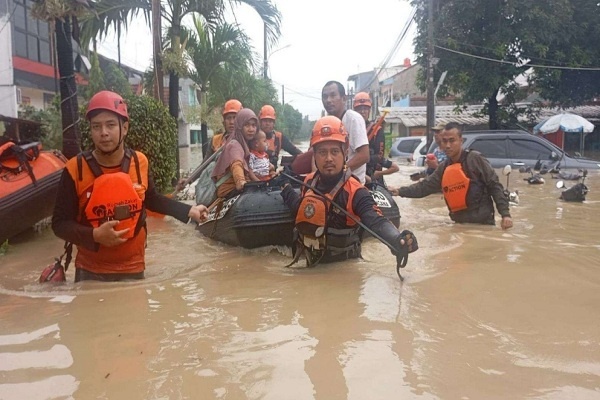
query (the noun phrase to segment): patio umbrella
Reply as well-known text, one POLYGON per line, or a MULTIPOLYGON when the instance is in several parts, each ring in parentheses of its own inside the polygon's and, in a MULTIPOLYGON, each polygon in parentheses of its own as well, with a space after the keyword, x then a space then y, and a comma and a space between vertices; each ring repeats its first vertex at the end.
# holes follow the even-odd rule
POLYGON ((594 131, 594 125, 586 119, 580 116, 568 113, 562 113, 549 118, 543 121, 534 127, 534 133, 540 132, 544 134, 552 133, 560 130, 566 133, 589 133, 594 131))
POLYGON ((580 154, 583 154, 584 150, 585 136, 586 134, 594 131, 594 125, 586 119, 580 116, 568 113, 562 113, 549 118, 536 125, 534 128, 534 133, 538 133, 547 134, 556 132, 560 130, 565 133, 581 133, 580 146, 580 154))

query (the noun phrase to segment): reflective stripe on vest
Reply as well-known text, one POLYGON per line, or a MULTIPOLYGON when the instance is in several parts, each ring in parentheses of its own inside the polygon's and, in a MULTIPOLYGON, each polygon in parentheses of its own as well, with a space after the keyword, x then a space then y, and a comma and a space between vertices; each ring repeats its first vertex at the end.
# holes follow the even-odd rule
POLYGON ((442 179, 442 189, 445 201, 446 201, 447 205, 452 213, 467 209, 467 195, 470 184, 470 180, 465 173, 461 163, 455 163, 448 166, 445 170, 442 179))

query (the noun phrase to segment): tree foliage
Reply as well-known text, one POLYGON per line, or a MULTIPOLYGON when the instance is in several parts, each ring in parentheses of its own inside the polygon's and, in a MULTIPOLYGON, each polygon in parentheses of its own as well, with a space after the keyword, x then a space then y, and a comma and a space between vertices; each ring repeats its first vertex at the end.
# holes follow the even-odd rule
MULTIPOLYGON (((514 102, 520 100, 514 82, 515 78, 529 68, 523 65, 526 60, 538 60, 545 59, 551 46, 563 35, 563 22, 570 19, 573 14, 570 0, 549 0, 545 2, 524 1, 468 0, 438 0, 434 7, 434 30, 435 58, 440 59, 435 68, 435 83, 443 71, 449 71, 441 95, 448 92, 455 94, 459 105, 483 103, 486 107, 484 112, 490 117, 490 128, 497 128, 505 117, 519 111, 514 107, 514 102), (500 105, 497 100, 499 93, 506 95, 500 105), (500 62, 482 59, 482 57, 500 62)), ((428 16, 427 9, 428 0, 412 0, 412 4, 417 7, 417 35, 415 41, 415 52, 421 65, 428 66, 427 45, 428 16)))
MULTIPOLYGON (((581 0, 570 0, 572 14, 565 16, 560 26, 562 34, 549 46, 544 64, 578 68, 599 68, 600 62, 600 5, 597 1, 581 0)), ((600 71, 568 69, 535 68, 537 87, 543 97, 562 107, 579 105, 585 102, 600 96, 600 71)))

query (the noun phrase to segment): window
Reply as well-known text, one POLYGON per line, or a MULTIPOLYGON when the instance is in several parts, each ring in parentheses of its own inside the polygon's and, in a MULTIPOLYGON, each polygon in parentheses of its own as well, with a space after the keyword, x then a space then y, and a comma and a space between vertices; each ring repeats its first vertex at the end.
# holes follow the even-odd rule
POLYGON ((537 141, 529 139, 523 139, 511 138, 509 141, 510 151, 511 155, 514 160, 549 160, 551 157, 552 151, 551 147, 537 141))
POLYGON ((469 147, 469 149, 479 151, 484 157, 489 158, 509 158, 507 152, 506 146, 506 142, 504 138, 500 139, 475 139, 473 143, 469 147))
POLYGON ((416 148, 420 142, 422 140, 420 139, 416 140, 403 140, 398 143, 397 148, 398 151, 404 153, 413 153, 416 148))
POLYGON ((15 29, 14 36, 14 54, 17 56, 40 62, 47 64, 51 64, 49 33, 49 28, 47 22, 35 19, 30 13, 31 11, 28 5, 32 0, 15 0, 13 19, 15 29))
POLYGON ((188 87, 188 92, 189 104, 190 106, 194 106, 198 105, 195 88, 191 86, 188 87))

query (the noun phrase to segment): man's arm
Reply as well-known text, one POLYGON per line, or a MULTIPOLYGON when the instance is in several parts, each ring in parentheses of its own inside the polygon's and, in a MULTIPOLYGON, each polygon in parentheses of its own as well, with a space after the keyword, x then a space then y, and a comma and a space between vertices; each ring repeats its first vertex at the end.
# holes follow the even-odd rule
POLYGON ((297 148, 286 136, 282 134, 282 149, 289 153, 289 154, 293 156, 297 155, 302 154, 302 151, 297 148))
POLYGON ((445 169, 445 164, 441 164, 431 175, 429 175, 424 179, 409 186, 401 187, 398 190, 398 195, 402 197, 413 198, 421 198, 436 193, 440 192, 441 186, 441 179, 445 169))
POLYGON ((504 188, 500 182, 498 176, 487 159, 476 153, 470 155, 470 160, 473 164, 472 170, 478 172, 487 189, 489 194, 492 196, 499 214, 503 217, 510 217, 509 202, 504 192, 504 188))
POLYGON ((356 169, 361 166, 369 162, 370 157, 370 153, 368 144, 362 146, 358 148, 352 158, 349 159, 347 163, 348 167, 352 170, 356 169))
POLYGON ((52 228, 56 236, 64 240, 93 251, 97 251, 99 245, 94 241, 93 234, 93 227, 80 224, 77 220, 79 215, 79 201, 74 182, 66 167, 62 174, 57 193, 52 219, 52 228))
POLYGON ((286 184, 282 190, 281 193, 284 203, 290 210, 294 216, 296 215, 301 201, 301 196, 293 188, 290 184, 286 184))

